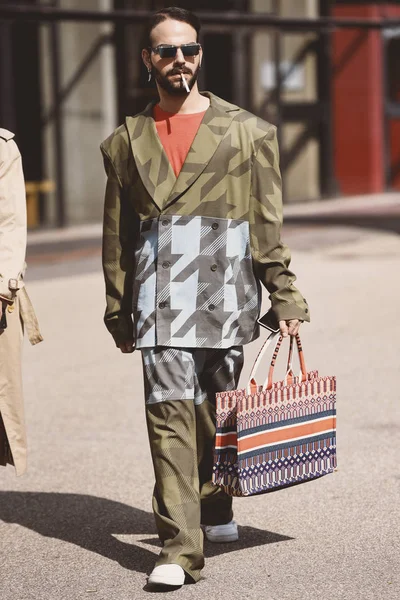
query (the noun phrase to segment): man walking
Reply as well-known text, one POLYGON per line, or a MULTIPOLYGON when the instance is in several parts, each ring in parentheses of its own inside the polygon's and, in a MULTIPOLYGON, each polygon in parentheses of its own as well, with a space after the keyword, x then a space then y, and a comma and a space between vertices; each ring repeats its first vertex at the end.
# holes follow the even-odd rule
POLYGON ((232 511, 232 499, 210 483, 215 425, 215 392, 237 388, 243 361, 242 346, 259 336, 258 318, 260 309, 262 283, 270 293, 271 309, 261 320, 266 325, 280 330, 285 335, 296 335, 301 321, 309 321, 307 303, 293 284, 295 277, 289 269, 290 253, 280 240, 282 217, 281 184, 275 127, 210 93, 198 91, 197 78, 202 60, 202 49, 198 41, 200 23, 194 14, 179 8, 166 8, 153 15, 148 27, 148 47, 142 50, 143 61, 159 92, 159 101, 125 122, 101 145, 107 176, 104 225, 103 260, 107 299, 105 322, 121 352, 128 353, 137 347, 143 354, 147 424, 155 475, 153 507, 158 532, 163 548, 148 582, 169 585, 183 585, 186 573, 196 582, 204 565, 202 524, 209 541, 227 542, 239 539, 232 511))
POLYGON ((26 236, 26 207, 25 188, 21 157, 12 133, 4 129, 0 129, 0 367, 0 465, 14 464, 17 475, 22 475, 26 469, 26 434, 25 430, 21 372, 21 353, 23 332, 22 323, 26 327, 31 344, 36 344, 42 340, 32 306, 24 287, 23 276, 25 268, 26 236))

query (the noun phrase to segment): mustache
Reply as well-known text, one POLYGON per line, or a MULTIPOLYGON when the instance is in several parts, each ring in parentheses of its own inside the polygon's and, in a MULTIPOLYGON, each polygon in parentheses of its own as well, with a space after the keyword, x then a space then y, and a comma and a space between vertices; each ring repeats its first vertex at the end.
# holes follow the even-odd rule
POLYGON ((167 76, 180 75, 182 74, 180 73, 191 75, 193 75, 192 71, 188 70, 190 69, 180 68, 172 68, 167 74, 167 76))

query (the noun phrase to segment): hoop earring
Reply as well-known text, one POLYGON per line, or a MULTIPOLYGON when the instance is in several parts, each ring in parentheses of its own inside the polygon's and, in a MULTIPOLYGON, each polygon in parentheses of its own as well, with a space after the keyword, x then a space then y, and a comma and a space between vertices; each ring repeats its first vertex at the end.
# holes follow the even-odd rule
POLYGON ((152 73, 151 69, 149 69, 148 72, 148 82, 149 82, 151 81, 152 73))

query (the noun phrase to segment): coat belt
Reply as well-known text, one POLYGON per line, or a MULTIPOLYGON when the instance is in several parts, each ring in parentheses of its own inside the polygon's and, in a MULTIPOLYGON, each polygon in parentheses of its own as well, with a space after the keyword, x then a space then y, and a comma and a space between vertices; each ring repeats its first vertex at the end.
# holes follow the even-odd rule
POLYGON ((25 286, 19 289, 18 295, 20 310, 20 315, 23 322, 28 335, 28 338, 31 344, 34 345, 44 340, 40 332, 39 327, 38 321, 31 301, 26 290, 25 286))

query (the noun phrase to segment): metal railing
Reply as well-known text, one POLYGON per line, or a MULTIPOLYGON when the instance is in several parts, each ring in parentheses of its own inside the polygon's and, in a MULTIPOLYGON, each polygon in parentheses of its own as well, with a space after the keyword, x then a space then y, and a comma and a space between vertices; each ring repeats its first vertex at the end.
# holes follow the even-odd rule
MULTIPOLYGON (((332 31, 339 28, 376 29, 383 29, 389 27, 400 27, 400 19, 385 18, 377 19, 359 19, 324 17, 314 18, 292 18, 282 17, 266 13, 242 13, 234 11, 218 12, 212 12, 196 11, 196 14, 204 25, 222 25, 256 27, 269 27, 295 31, 332 31)), ((42 5, 22 5, 2 4, 0 8, 0 19, 7 19, 31 21, 67 21, 124 23, 133 22, 139 24, 145 22, 153 12, 148 10, 117 10, 111 11, 79 10, 65 9, 42 5)))

